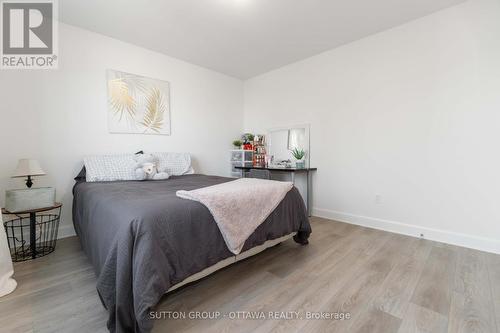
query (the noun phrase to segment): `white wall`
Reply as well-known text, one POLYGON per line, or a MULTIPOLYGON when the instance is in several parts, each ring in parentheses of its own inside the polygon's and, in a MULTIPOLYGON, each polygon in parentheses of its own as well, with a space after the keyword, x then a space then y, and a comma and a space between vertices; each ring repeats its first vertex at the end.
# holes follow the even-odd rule
POLYGON ((60 40, 59 69, 55 71, 0 71, 0 152, 0 204, 4 204, 4 190, 10 188, 23 188, 23 180, 9 178, 15 168, 19 158, 27 157, 39 159, 48 176, 35 178, 35 186, 56 186, 57 198, 64 203, 61 236, 73 233, 71 211, 73 178, 82 166, 82 157, 87 154, 134 152, 141 149, 149 151, 176 151, 192 153, 196 170, 208 174, 229 175, 228 154, 232 140, 240 136, 243 125, 243 90, 242 81, 107 37, 60 23, 60 40), (106 79, 104 71, 109 68, 163 80, 170 81, 172 136, 109 134, 107 128, 106 79))
POLYGON ((423 233, 425 237, 500 253, 500 5, 498 0, 472 0, 463 4, 293 64, 249 80, 245 84, 245 130, 261 132, 273 127, 305 123, 311 123, 311 165, 319 168, 314 181, 313 214, 413 235, 423 233))

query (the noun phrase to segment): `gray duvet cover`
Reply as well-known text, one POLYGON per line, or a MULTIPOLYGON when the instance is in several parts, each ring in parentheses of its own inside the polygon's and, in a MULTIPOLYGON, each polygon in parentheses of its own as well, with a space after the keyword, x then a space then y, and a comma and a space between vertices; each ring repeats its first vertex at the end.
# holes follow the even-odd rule
MULTIPOLYGON (((229 178, 200 175, 185 175, 162 181, 88 182, 78 181, 74 188, 73 221, 83 249, 93 265, 97 276, 97 290, 104 306, 109 311, 108 328, 111 332, 150 332, 155 321, 149 319, 149 313, 168 289, 191 275, 233 255, 228 249, 212 216, 206 207, 197 202, 176 197, 176 190, 191 190, 233 180, 229 178)), ((293 188, 275 210, 246 241, 243 251, 297 230, 296 242, 306 244, 311 230, 303 201, 297 189, 293 188)))

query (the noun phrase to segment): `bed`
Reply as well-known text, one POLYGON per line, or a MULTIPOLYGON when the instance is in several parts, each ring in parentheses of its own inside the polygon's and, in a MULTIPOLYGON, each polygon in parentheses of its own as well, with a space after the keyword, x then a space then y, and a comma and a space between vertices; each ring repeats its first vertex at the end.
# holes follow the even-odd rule
POLYGON ((111 332, 150 332, 155 322, 148 316, 165 293, 204 276, 231 263, 259 252, 269 246, 274 245, 292 236, 297 243, 306 244, 311 231, 304 203, 297 189, 293 187, 277 207, 246 241, 242 253, 236 256, 229 251, 212 216, 206 207, 199 202, 182 199, 176 196, 177 190, 191 190, 235 180, 231 178, 191 174, 160 181, 132 181, 86 182, 81 176, 74 185, 73 223, 83 249, 94 267, 97 277, 97 290, 103 304, 109 313, 108 328, 111 332))

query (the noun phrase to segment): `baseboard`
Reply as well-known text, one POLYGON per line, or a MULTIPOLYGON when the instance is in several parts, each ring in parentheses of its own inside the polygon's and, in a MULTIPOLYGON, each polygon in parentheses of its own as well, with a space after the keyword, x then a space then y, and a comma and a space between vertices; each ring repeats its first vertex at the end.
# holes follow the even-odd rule
POLYGON ((313 207, 312 215, 338 221, 381 230, 430 240, 469 248, 493 253, 500 254, 500 240, 468 235, 449 231, 430 228, 407 224, 399 222, 370 217, 363 216, 313 207), (422 233, 424 236, 420 237, 422 233))
POLYGON ((62 226, 61 224, 58 230, 58 237, 56 238, 60 239, 69 237, 77 235, 76 234, 73 225, 67 225, 63 224, 62 226))
MULTIPOLYGON (((443 230, 424 227, 376 218, 363 216, 342 212, 335 211, 313 207, 312 215, 320 217, 381 230, 430 240, 470 248, 482 251, 500 254, 500 240, 469 235, 443 230), (423 233, 424 237, 419 236, 423 233)), ((76 235, 73 225, 61 225, 58 234, 58 239, 74 236, 76 235)))

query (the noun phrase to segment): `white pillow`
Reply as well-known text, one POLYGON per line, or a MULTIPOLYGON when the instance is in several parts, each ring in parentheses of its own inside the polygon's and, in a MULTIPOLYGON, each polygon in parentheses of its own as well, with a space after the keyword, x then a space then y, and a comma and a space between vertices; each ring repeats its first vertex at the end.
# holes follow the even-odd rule
POLYGON ((174 176, 178 176, 188 174, 193 174, 194 170, 191 165, 191 159, 190 154, 186 153, 159 152, 158 152, 154 153, 150 153, 158 159, 158 167, 157 165, 159 171, 166 171, 169 175, 174 176))
POLYGON ((106 181, 129 180, 135 180, 135 167, 136 163, 134 159, 134 154, 118 154, 114 155, 93 155, 84 157, 84 162, 86 170, 86 181, 89 182, 106 181))

